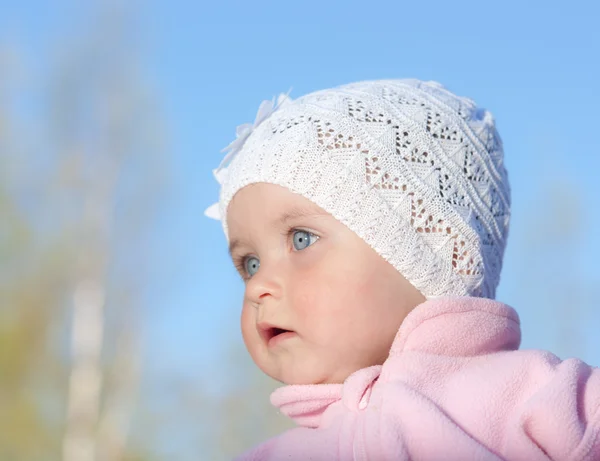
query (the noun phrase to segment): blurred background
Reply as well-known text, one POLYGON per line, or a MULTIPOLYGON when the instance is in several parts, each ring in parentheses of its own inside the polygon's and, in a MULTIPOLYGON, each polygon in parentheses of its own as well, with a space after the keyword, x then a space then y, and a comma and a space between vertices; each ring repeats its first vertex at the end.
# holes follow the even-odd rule
POLYGON ((260 102, 293 87, 291 96, 363 79, 412 77, 437 80, 459 95, 469 96, 494 113, 503 140, 512 189, 513 218, 498 299, 516 308, 522 318, 523 348, 547 348, 563 358, 575 356, 600 366, 600 207, 599 74, 600 38, 596 25, 600 6, 593 1, 547 2, 391 1, 351 2, 157 2, 0 1, 0 459, 8 461, 82 461, 225 460, 290 426, 268 403, 268 395, 277 385, 259 373, 247 356, 241 340, 239 317, 243 287, 229 260, 220 224, 203 216, 204 209, 218 199, 218 186, 210 171, 222 160, 221 149, 235 138, 235 126, 253 121, 260 102))

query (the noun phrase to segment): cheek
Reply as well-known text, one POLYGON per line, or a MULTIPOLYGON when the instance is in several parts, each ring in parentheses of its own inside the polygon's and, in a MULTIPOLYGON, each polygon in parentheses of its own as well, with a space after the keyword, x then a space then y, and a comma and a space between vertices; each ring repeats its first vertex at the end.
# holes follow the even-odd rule
POLYGON ((339 324, 343 319, 350 320, 345 315, 351 304, 359 302, 363 304, 363 300, 356 300, 358 294, 361 298, 368 295, 368 284, 361 280, 361 275, 347 269, 341 260, 330 255, 327 262, 315 264, 310 267, 302 268, 295 273, 290 295, 295 315, 303 323, 310 322, 311 328, 317 331, 324 329, 330 329, 332 322, 339 324))
POLYGON ((293 313, 293 320, 313 331, 319 328, 327 321, 326 318, 330 310, 327 306, 331 304, 331 298, 335 292, 335 288, 329 286, 329 277, 327 273, 322 270, 319 265, 314 265, 303 267, 296 267, 293 274, 293 283, 287 283, 290 306, 293 313))
POLYGON ((352 306, 358 304, 362 305, 373 300, 373 296, 377 291, 377 275, 373 266, 368 261, 345 257, 346 255, 341 254, 331 258, 329 264, 323 268, 321 276, 322 282, 322 286, 325 296, 332 301, 332 308, 337 310, 344 309, 344 306, 352 306))
POLYGON ((290 294, 291 302, 296 319, 304 322, 318 315, 322 311, 321 306, 323 297, 328 295, 324 291, 319 280, 314 280, 314 277, 307 276, 305 277, 298 277, 290 294))
POLYGON ((242 309, 241 318, 241 329, 244 342, 247 348, 251 355, 253 355, 254 348, 256 347, 256 342, 258 338, 258 334, 255 326, 256 322, 255 317, 255 311, 253 307, 246 303, 245 302, 242 309))
POLYGON ((384 299, 389 298, 390 291, 389 276, 387 269, 387 263, 381 259, 382 258, 369 248, 361 251, 357 251, 347 258, 339 263, 336 271, 342 275, 333 279, 332 282, 346 287, 344 293, 347 300, 371 305, 381 303, 384 299))
POLYGON ((381 322, 387 323, 385 319, 375 313, 383 314, 391 310, 397 310, 396 304, 399 301, 389 294, 388 278, 380 266, 379 255, 374 258, 365 257, 359 258, 347 257, 345 253, 328 255, 327 261, 304 271, 298 276, 294 291, 294 306, 296 311, 305 320, 310 322, 315 331, 330 334, 333 327, 340 333, 346 331, 351 335, 368 335, 381 329, 381 322))

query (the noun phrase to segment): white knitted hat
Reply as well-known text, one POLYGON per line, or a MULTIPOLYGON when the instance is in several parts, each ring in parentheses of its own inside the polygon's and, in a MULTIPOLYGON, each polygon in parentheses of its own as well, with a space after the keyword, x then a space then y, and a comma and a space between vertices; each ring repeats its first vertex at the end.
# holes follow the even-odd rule
MULTIPOLYGON (((254 124, 237 127, 238 139, 225 149, 230 151, 214 174, 222 185, 219 203, 205 211, 208 216, 218 219, 226 213, 227 207, 236 192, 248 184, 262 182, 280 185, 307 198, 328 212, 353 231, 394 267, 428 299, 451 294, 494 298, 499 279, 508 232, 510 212, 510 189, 504 164, 502 144, 490 112, 480 108, 470 99, 454 95, 437 82, 407 79, 359 82, 312 93, 293 101, 283 94, 277 102, 263 102, 254 124)), ((221 220, 227 237, 227 221, 221 220)))

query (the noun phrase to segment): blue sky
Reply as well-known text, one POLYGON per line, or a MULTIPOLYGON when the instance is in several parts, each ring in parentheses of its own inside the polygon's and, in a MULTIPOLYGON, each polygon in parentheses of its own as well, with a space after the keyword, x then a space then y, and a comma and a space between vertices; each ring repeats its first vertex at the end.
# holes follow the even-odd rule
MULTIPOLYGON (((369 2, 306 2, 301 3, 233 2, 200 6, 154 3, 147 15, 156 53, 151 58, 154 75, 165 93, 175 141, 174 158, 178 170, 174 234, 180 245, 180 291, 168 294, 171 308, 163 313, 157 336, 178 356, 182 345, 201 347, 189 353, 196 360, 209 360, 214 354, 203 355, 198 332, 219 332, 226 341, 238 334, 238 312, 242 288, 226 257, 225 242, 219 224, 201 216, 205 206, 214 202, 219 191, 210 171, 222 158, 220 150, 234 138, 235 125, 253 120, 260 101, 293 87, 292 97, 332 86, 362 79, 412 77, 438 80, 456 93, 469 96, 494 113, 503 138, 513 194, 513 222, 498 299, 512 303, 522 314, 524 325, 524 346, 553 348, 556 324, 551 318, 539 323, 538 316, 547 316, 541 301, 530 293, 543 287, 521 288, 518 280, 528 263, 519 257, 530 211, 545 201, 538 190, 545 182, 557 179, 577 188, 584 201, 586 226, 589 230, 578 243, 576 263, 590 284, 600 279, 597 263, 600 245, 592 236, 600 223, 595 173, 600 165, 595 108, 600 100, 596 88, 600 44, 593 19, 599 8, 594 2, 575 2, 553 6, 552 2, 503 3, 459 2, 369 2)), ((559 281, 564 268, 554 259, 553 282, 559 281)), ((600 363, 600 357, 590 352, 586 357, 600 363)))
MULTIPOLYGON (((513 218, 498 299, 514 306, 523 318, 523 347, 548 348, 568 355, 569 351, 556 340, 560 321, 546 304, 559 290, 568 304, 570 286, 560 289, 565 279, 575 278, 595 305, 595 313, 573 314, 587 345, 578 355, 600 366, 600 344, 594 327, 600 320, 597 301, 600 294, 600 193, 597 188, 600 169, 598 62, 600 39, 597 28, 600 6, 594 1, 547 2, 404 1, 330 2, 308 0, 300 2, 140 2, 134 7, 144 75, 164 109, 169 128, 173 182, 162 217, 151 232, 157 267, 143 292, 148 308, 145 354, 147 370, 202 375, 206 369, 220 370, 216 350, 240 339, 238 320, 242 286, 227 257, 225 240, 219 224, 202 216, 205 208, 217 199, 218 189, 211 172, 222 159, 221 149, 235 138, 235 126, 253 120, 260 102, 292 87, 292 97, 332 86, 365 79, 413 77, 440 81, 455 93, 470 97, 494 113, 504 144, 513 200, 513 218), (581 200, 580 231, 570 242, 533 251, 552 225, 553 207, 544 187, 555 182, 581 200), (538 224, 538 210, 546 208, 550 221, 538 224)), ((33 70, 43 77, 50 48, 77 34, 76 20, 92 17, 89 9, 76 3, 11 2, 1 0, 0 5, 0 39, 18 43, 33 70)))

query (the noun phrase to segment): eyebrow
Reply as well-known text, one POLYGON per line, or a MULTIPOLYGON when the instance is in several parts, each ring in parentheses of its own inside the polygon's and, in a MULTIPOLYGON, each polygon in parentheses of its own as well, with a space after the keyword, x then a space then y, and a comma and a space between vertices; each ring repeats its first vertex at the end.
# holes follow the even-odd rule
MULTIPOLYGON (((294 206, 288 211, 282 214, 277 218, 272 221, 271 225, 280 225, 285 224, 295 219, 303 218, 328 216, 328 213, 322 210, 316 208, 304 206, 294 206)), ((237 247, 241 246, 242 242, 240 239, 233 239, 229 245, 229 253, 231 258, 234 252, 237 247)))

